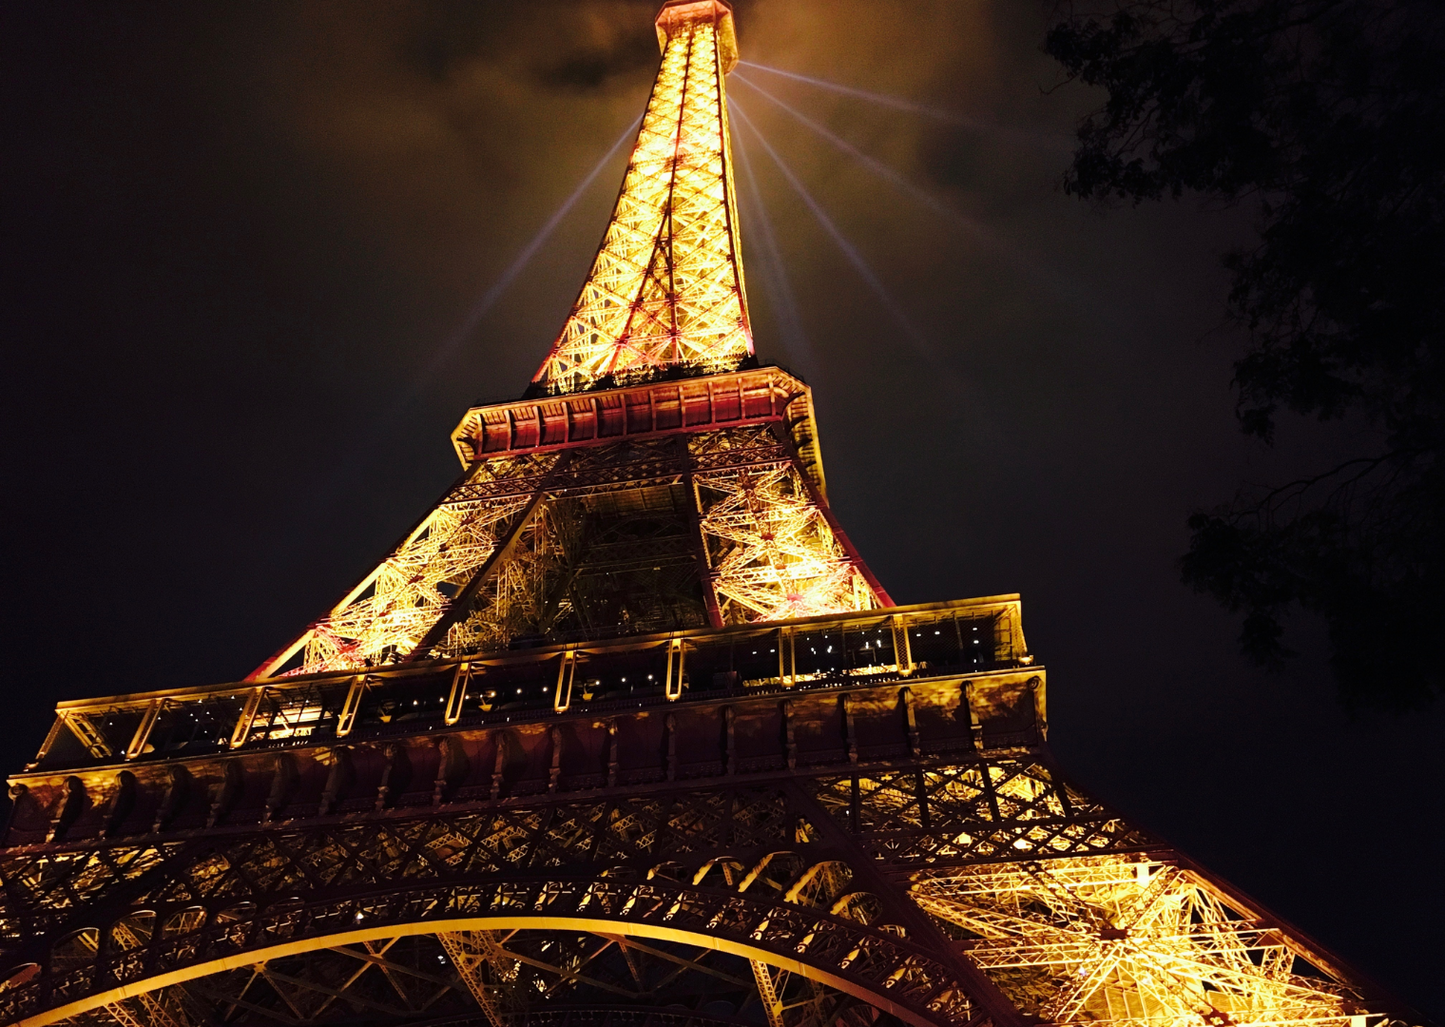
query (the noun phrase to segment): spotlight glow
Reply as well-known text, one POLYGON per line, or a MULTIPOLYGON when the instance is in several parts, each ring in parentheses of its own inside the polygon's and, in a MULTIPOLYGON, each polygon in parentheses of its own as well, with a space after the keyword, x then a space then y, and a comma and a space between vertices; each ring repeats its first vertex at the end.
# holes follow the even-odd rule
POLYGON ((609 163, 622 145, 633 136, 641 120, 640 116, 627 127, 587 175, 473 306, 461 326, 446 339, 414 381, 406 398, 419 391, 476 327, 486 313, 493 307, 588 189, 599 174, 609 163))
POLYGON ((881 106, 906 111, 961 128, 990 134, 1024 144, 1050 150, 1071 151, 1075 142, 1066 135, 1003 126, 967 116, 957 112, 901 98, 878 93, 748 61, 740 61, 739 65, 800 82, 828 91, 860 99, 881 106))
POLYGON ((741 59, 739 65, 798 81, 829 91, 865 100, 878 105, 911 112, 957 126, 983 130, 989 126, 958 113, 918 102, 861 89, 741 59))
POLYGON ((730 100, 732 110, 753 134, 849 262, 869 286, 903 331, 906 337, 928 357, 938 361, 939 355, 933 343, 915 327, 863 256, 845 236, 758 129, 736 100, 730 100))
MULTIPOLYGON (((372 441, 387 434, 424 391, 427 385, 445 365, 537 253, 626 141, 632 137, 641 121, 640 116, 626 128, 609 149, 476 302, 460 326, 447 336, 406 388, 400 390, 393 402, 379 414, 365 432, 372 441)), ((332 494, 371 457, 375 450, 373 442, 353 446, 328 476, 318 483, 317 494, 325 496, 332 494)))
POLYGON ((946 217, 981 237, 987 237, 988 233, 974 221, 914 183, 893 168, 860 150, 818 122, 808 117, 770 92, 745 77, 736 71, 733 77, 781 108, 813 131, 903 192, 935 212, 946 217))
POLYGON ((760 266, 770 285, 777 311, 778 326, 786 347, 801 364, 805 377, 816 380, 816 370, 811 344, 804 329, 798 303, 781 254, 753 169, 748 148, 742 134, 738 132, 736 139, 738 154, 745 177, 751 202, 750 211, 755 219, 764 259, 760 266))
POLYGON ((1097 303, 1083 288, 1060 273, 1043 266, 1039 261, 1016 245, 999 237, 994 231, 966 215, 885 163, 865 153, 821 124, 735 70, 732 77, 764 97, 846 154, 920 204, 962 228, 1020 269, 1035 277, 1054 293, 1097 317, 1103 317, 1097 303))

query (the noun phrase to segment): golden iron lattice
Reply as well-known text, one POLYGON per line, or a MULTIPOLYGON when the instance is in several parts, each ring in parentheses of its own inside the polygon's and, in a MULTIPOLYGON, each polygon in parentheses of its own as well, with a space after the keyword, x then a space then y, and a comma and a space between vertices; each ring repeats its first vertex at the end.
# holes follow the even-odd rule
POLYGON ((370 668, 439 657, 462 657, 525 638, 584 642, 602 637, 713 625, 755 623, 886 606, 891 602, 838 525, 827 504, 808 387, 779 368, 758 368, 676 382, 656 383, 579 398, 528 401, 469 412, 457 434, 466 467, 462 477, 377 568, 288 646, 257 668, 256 677, 370 668))
POLYGON ((33 764, 9 779, 14 807, 0 852, 0 1023, 192 1027, 343 1024, 520 1027, 1397 1027, 1412 1016, 1306 936, 1065 780, 1047 745, 1045 673, 1027 649, 1017 596, 898 607, 864 563, 830 510, 809 387, 788 373, 752 361, 731 178, 723 75, 737 58, 729 6, 719 0, 669 0, 657 20, 664 56, 615 212, 578 303, 524 400, 470 409, 452 436, 464 474, 371 573, 244 681, 64 703, 33 764))
POLYGON ((730 12, 724 4, 705 2, 683 5, 658 21, 664 54, 611 221, 578 300, 534 382, 547 393, 566 393, 608 384, 644 380, 678 367, 701 373, 734 370, 753 353, 740 256, 737 210, 733 187, 724 76, 736 59, 730 12))

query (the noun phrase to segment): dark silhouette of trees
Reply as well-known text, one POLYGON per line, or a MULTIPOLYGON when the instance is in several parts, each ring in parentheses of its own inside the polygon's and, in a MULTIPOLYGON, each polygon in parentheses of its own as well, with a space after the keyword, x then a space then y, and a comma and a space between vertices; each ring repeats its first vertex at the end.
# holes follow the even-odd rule
POLYGON ((1293 606, 1322 615, 1328 627, 1334 668, 1344 701, 1357 707, 1404 708, 1426 704, 1443 689, 1438 649, 1445 638, 1445 209, 1445 4, 1438 0, 1120 0, 1104 13, 1070 9, 1048 34, 1045 47, 1073 79, 1106 89, 1107 101, 1083 122, 1065 188, 1085 199, 1142 201, 1191 194, 1256 206, 1258 234, 1251 247, 1224 258, 1232 280, 1226 309, 1248 341, 1234 373, 1241 430, 1270 443, 1281 413, 1362 420, 1369 441, 1340 464, 1274 488, 1243 488, 1228 506, 1190 517, 1191 544, 1181 564, 1184 581, 1243 615, 1242 650, 1273 668, 1290 655, 1282 643, 1282 617, 1293 606))

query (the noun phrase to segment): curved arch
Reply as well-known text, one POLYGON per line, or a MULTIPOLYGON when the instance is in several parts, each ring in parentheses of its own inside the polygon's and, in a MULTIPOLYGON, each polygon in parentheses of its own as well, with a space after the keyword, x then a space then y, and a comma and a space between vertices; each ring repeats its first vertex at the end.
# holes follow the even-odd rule
POLYGON ((872 892, 864 890, 854 890, 839 896, 832 904, 829 911, 832 915, 846 917, 863 924, 872 924, 877 921, 884 906, 880 898, 872 892), (861 905, 861 910, 855 909, 861 905))
POLYGON ((819 891, 829 895, 827 902, 830 906, 837 895, 847 888, 847 883, 830 880, 833 874, 845 875, 851 881, 854 871, 845 859, 825 859, 807 866, 790 885, 785 894, 786 901, 812 906, 818 904, 813 900, 818 897, 809 893, 819 891))
MULTIPOLYGON (((39 1026, 160 987, 286 955, 391 936, 429 934, 456 930, 563 929, 681 942, 773 965, 810 978, 914 1024, 959 1027, 979 1012, 946 957, 900 935, 781 898, 634 874, 596 875, 588 876, 492 875, 394 888, 326 889, 269 895, 259 902, 236 895, 215 895, 191 933, 152 932, 143 944, 120 951, 91 949, 93 959, 49 968, 37 978, 0 992, 0 1021, 39 1026)), ((145 902, 163 924, 177 911, 196 911, 194 899, 178 896, 174 903, 145 902)), ((114 925, 108 922, 86 929, 104 934, 114 925)), ((134 911, 120 909, 112 918, 119 923, 134 911)))
POLYGON ((207 911, 203 905, 194 904, 172 912, 158 925, 162 938, 170 938, 190 934, 204 922, 207 911))
POLYGON ((596 933, 616 932, 619 927, 628 927, 627 936, 707 947, 750 960, 764 962, 822 983, 889 1013, 916 1027, 932 1027, 955 1020, 951 1017, 939 1020, 893 1001, 888 995, 863 987, 849 978, 828 972, 799 958, 790 958, 769 949, 695 931, 644 923, 620 923, 615 919, 576 917, 520 917, 512 915, 379 925, 324 935, 309 936, 289 942, 240 952, 149 977, 127 982, 16 1021, 13 1027, 43 1027, 130 998, 211 975, 286 956, 405 935, 430 935, 454 931, 528 929, 575 930, 596 933))
POLYGON ((53 941, 47 953, 48 962, 53 966, 59 960, 74 960, 81 965, 89 964, 93 955, 97 950, 104 932, 96 926, 85 926, 70 930, 53 941))

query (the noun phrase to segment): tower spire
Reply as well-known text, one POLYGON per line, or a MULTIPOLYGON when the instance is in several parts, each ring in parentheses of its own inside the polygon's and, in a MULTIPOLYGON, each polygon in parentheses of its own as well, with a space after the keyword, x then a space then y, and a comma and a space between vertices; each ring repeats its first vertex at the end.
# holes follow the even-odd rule
POLYGON ((8 780, 12 807, 0 835, 0 1025, 259 1027, 367 1022, 371 1027, 690 1024, 783 1027, 1408 1027, 1410 1014, 1294 928, 1064 780, 1047 743, 1046 672, 1026 646, 1018 596, 896 606, 862 561, 828 506, 810 388, 779 367, 752 366, 731 192, 722 76, 735 57, 726 3, 669 2, 658 20, 665 56, 617 209, 582 298, 537 379, 540 395, 469 409, 452 436, 465 473, 369 575, 245 681, 63 702, 34 762, 8 780))
POLYGON ((724 77, 738 59, 731 7, 722 0, 668 0, 656 20, 662 60, 613 214, 588 276, 564 326, 534 378, 532 391, 547 394, 573 393, 604 385, 648 381, 671 373, 704 374, 740 369, 754 354, 745 295, 732 173, 724 77))

